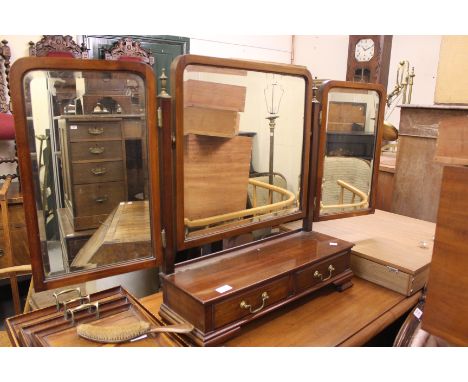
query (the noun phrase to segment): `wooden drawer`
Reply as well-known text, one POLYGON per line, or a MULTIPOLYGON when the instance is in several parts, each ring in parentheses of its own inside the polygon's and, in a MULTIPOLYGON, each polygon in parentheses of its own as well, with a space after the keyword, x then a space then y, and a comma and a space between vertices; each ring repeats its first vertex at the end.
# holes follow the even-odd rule
POLYGON ((379 263, 377 261, 365 258, 355 254, 351 254, 351 268, 355 275, 361 278, 385 287, 407 296, 410 296, 423 288, 427 281, 429 273, 429 266, 428 266, 413 273, 391 266, 379 263))
POLYGON ((67 127, 70 141, 91 140, 121 138, 122 134, 121 127, 119 122, 105 122, 96 121, 92 122, 70 122, 67 127))
POLYGON ((75 142, 71 143, 71 157, 72 161, 93 161, 98 160, 113 159, 117 160, 123 157, 121 141, 96 141, 94 142, 75 142))
POLYGON ((124 181, 124 168, 123 161, 119 161, 117 161, 82 163, 76 163, 72 165, 73 184, 84 184, 99 183, 117 181, 124 181))
POLYGON ((349 256, 338 256, 311 266, 302 270, 297 271, 294 277, 295 291, 296 293, 300 293, 340 274, 350 267, 350 263, 349 256))
POLYGON ((252 314, 259 312, 268 306, 285 299, 288 297, 288 293, 289 277, 287 276, 280 279, 254 289, 235 296, 219 303, 214 305, 214 327, 218 328, 252 314), (245 306, 245 304, 249 305, 252 307, 245 306))
POLYGON ((74 186, 74 204, 75 216, 83 216, 107 214, 111 212, 122 201, 126 200, 125 195, 123 182, 113 182, 109 183, 104 183, 74 186))

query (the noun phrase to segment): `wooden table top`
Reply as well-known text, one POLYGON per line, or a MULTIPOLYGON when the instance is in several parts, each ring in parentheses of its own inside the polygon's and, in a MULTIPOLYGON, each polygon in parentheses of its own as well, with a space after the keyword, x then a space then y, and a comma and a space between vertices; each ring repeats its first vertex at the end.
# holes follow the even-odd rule
MULTIPOLYGON (((332 286, 325 288, 292 303, 266 316, 243 327, 238 336, 226 342, 224 346, 262 346, 271 347, 276 346, 283 347, 298 346, 361 346, 397 319, 416 304, 421 294, 420 292, 408 298, 400 294, 361 279, 354 277, 352 287, 342 292, 336 292, 332 286)), ((140 302, 154 315, 158 315, 159 308, 162 302, 162 292, 141 298, 140 302)))

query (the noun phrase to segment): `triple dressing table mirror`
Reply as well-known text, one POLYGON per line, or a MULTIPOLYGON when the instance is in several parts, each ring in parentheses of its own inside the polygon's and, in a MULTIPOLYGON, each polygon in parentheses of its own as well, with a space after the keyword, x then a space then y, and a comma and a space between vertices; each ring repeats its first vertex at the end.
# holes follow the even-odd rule
POLYGON ((160 214, 158 141, 156 123, 156 88, 154 75, 150 67, 141 63, 118 61, 77 60, 58 58, 33 58, 17 59, 11 70, 11 83, 15 113, 16 135, 26 215, 35 291, 41 291, 155 266, 161 262, 162 253, 159 218, 151 218, 160 214))
POLYGON ((165 171, 162 198, 167 201, 162 206, 162 228, 165 235, 165 254, 162 266, 162 281, 163 301, 159 314, 169 323, 191 322, 196 328, 188 336, 191 343, 202 346, 219 344, 238 333, 243 325, 326 285, 333 284, 340 290, 351 286, 350 243, 311 231, 315 182, 316 154, 312 148, 319 135, 312 135, 312 77, 306 68, 297 66, 186 55, 175 59, 171 66, 173 122, 171 128, 163 128, 163 159, 165 171), (216 242, 222 250, 176 264, 176 255, 182 251, 216 242), (286 233, 281 230, 282 223, 300 220, 304 221, 301 229, 286 233))
POLYGON ((315 119, 316 123, 315 130, 320 131, 320 139, 318 143, 318 156, 314 218, 314 221, 327 220, 373 213, 375 208, 377 181, 383 128, 382 128, 385 103, 385 91, 381 85, 338 81, 326 81, 319 86, 319 95, 321 110, 320 116, 315 119))

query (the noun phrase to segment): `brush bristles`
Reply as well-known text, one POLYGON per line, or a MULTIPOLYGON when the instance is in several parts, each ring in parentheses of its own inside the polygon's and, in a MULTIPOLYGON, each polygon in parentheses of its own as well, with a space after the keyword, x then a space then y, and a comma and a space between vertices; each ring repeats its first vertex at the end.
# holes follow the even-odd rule
POLYGON ((81 324, 77 326, 77 334, 82 337, 94 341, 104 343, 118 343, 128 341, 134 338, 136 338, 146 333, 150 330, 150 325, 148 322, 140 321, 138 322, 120 326, 109 326, 103 327, 90 324, 81 324))

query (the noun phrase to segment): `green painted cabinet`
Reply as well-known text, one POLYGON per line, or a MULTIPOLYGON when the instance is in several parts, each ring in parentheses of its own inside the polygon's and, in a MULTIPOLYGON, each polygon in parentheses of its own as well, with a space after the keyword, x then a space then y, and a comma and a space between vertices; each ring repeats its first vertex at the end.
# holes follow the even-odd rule
MULTIPOLYGON (((81 40, 85 42, 89 49, 89 57, 95 59, 104 59, 104 49, 110 49, 115 42, 124 37, 128 37, 141 42, 141 46, 145 49, 151 52, 156 60, 152 66, 158 80, 163 68, 165 68, 168 79, 167 87, 168 93, 170 88, 170 66, 173 59, 179 55, 189 53, 190 47, 190 41, 188 37, 170 36, 129 35, 82 35, 81 40)), ((160 89, 160 84, 158 81, 158 89, 160 89)))

